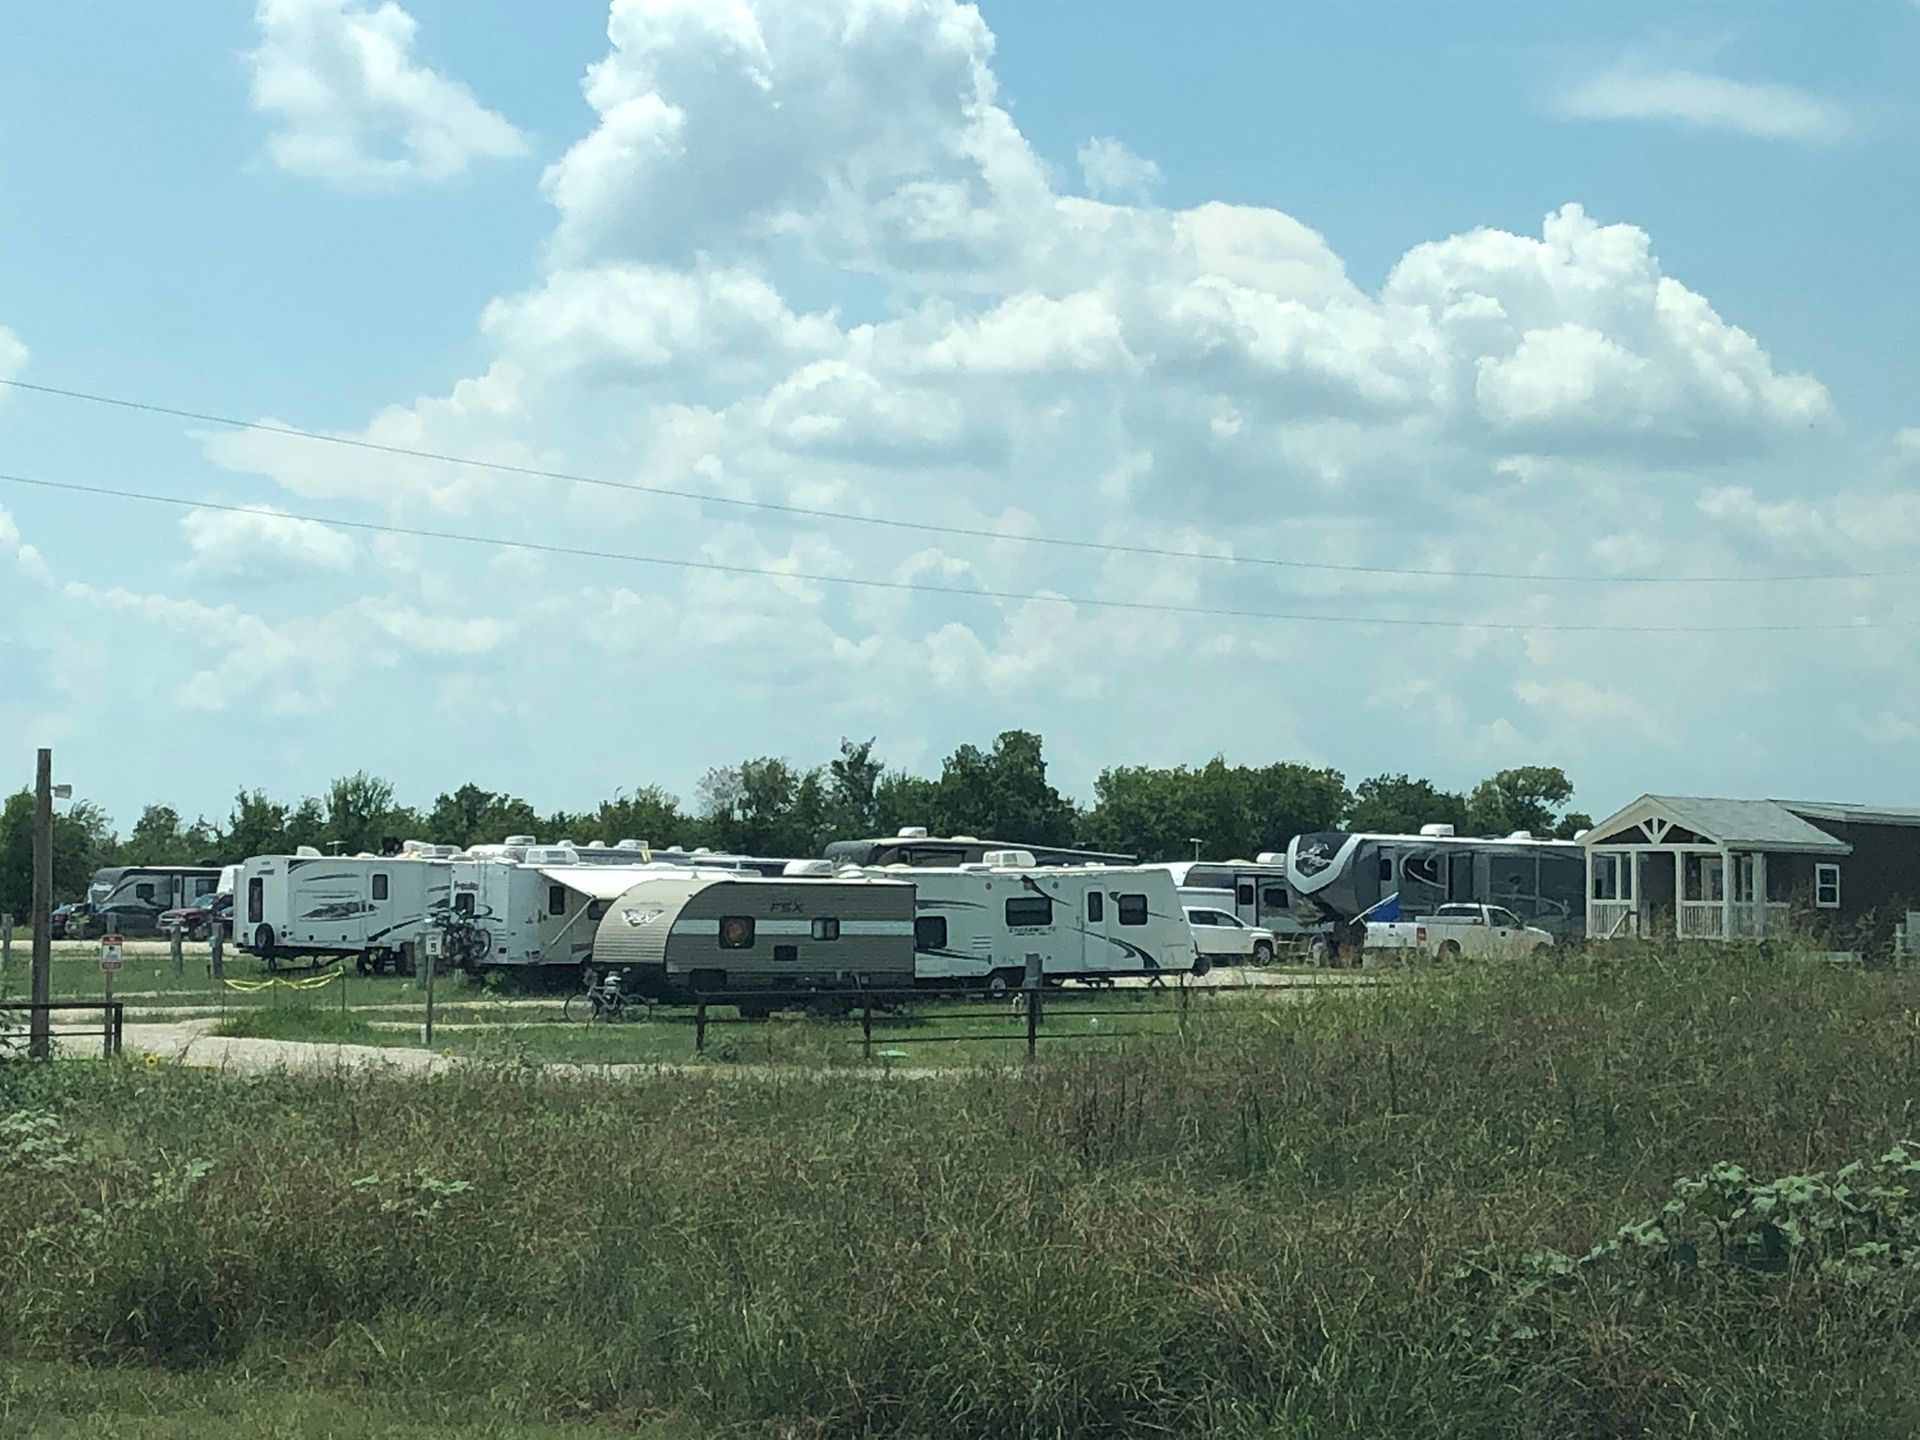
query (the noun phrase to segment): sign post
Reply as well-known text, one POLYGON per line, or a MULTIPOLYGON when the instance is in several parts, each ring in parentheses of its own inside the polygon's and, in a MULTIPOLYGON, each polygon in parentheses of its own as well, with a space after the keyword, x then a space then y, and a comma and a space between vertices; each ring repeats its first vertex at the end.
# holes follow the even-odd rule
POLYGON ((425 1019, 422 1029, 423 1044, 431 1050, 433 1037, 434 1001, 435 978, 443 948, 443 934, 439 929, 428 930, 424 938, 424 951, 426 968, 425 1019))
POLYGON ((107 933, 102 935, 100 943, 99 966, 103 974, 104 998, 109 1003, 113 1001, 114 977, 123 967, 123 953, 124 937, 118 933, 107 933))

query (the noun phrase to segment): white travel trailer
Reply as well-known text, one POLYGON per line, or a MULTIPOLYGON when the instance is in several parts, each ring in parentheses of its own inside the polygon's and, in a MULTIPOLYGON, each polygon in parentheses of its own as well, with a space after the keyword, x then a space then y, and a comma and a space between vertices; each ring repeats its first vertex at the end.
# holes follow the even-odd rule
POLYGON ((233 907, 233 929, 237 947, 272 966, 292 958, 354 958, 366 972, 411 971, 418 943, 437 911, 448 907, 453 847, 415 846, 397 857, 324 856, 310 846, 293 855, 252 857, 239 868, 233 907))
POLYGON ((1039 956, 1041 975, 1052 984, 1071 979, 1098 982, 1122 976, 1194 974, 1203 968, 1171 875, 1164 868, 1137 866, 1037 866, 1030 851, 997 851, 980 863, 951 868, 895 867, 860 872, 876 877, 910 880, 916 889, 915 976, 928 984, 980 984, 993 994, 1005 994, 1023 983, 1030 956, 1039 956))

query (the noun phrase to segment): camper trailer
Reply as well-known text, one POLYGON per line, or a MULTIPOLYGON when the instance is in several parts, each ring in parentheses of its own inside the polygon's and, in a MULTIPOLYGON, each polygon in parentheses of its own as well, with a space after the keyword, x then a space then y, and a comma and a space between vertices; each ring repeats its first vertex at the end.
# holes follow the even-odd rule
POLYGON ((310 846, 293 855, 252 857, 240 867, 234 898, 233 927, 237 947, 273 966, 287 959, 355 958, 366 972, 411 971, 417 946, 434 913, 449 906, 453 847, 413 846, 400 856, 324 856, 310 846))
POLYGON ((1389 921, 1429 914, 1448 902, 1499 905, 1564 941, 1584 926, 1585 850, 1574 841, 1541 840, 1521 832, 1502 838, 1460 837, 1445 825, 1430 825, 1418 835, 1323 833, 1295 836, 1286 853, 1286 878, 1297 918, 1307 924, 1332 924, 1336 943, 1351 950, 1358 939, 1357 923, 1371 917, 1389 921))
POLYGON ((597 969, 625 971, 627 989, 665 999, 716 998, 735 991, 750 996, 739 1004, 743 1014, 763 1015, 775 1007, 766 992, 787 991, 804 998, 859 989, 884 990, 911 986, 915 972, 915 889, 895 880, 845 876, 781 879, 753 874, 664 867, 642 877, 609 902, 591 937, 592 962, 597 969))
POLYGON ((1206 906, 1228 912, 1246 924, 1271 931, 1281 944, 1303 945, 1310 937, 1310 930, 1297 913, 1287 884, 1284 853, 1264 852, 1255 860, 1185 861, 1153 866, 1170 872, 1185 904, 1206 906))
POLYGON ((980 863, 948 868, 890 867, 865 874, 911 880, 916 893, 915 975, 927 984, 979 984, 995 995, 1010 992, 1024 981, 1030 956, 1038 956, 1043 979, 1100 982, 1123 976, 1184 974, 1201 968, 1194 941, 1171 875, 1164 868, 1132 866, 1040 866, 1029 851, 992 852, 980 863))

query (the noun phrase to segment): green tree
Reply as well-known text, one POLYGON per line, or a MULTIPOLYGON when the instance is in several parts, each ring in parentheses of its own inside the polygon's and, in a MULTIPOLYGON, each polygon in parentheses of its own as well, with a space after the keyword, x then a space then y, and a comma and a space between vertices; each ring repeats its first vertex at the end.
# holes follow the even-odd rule
POLYGON ((500 844, 508 834, 535 834, 544 839, 557 839, 564 826, 555 826, 552 834, 542 835, 533 806, 524 800, 502 793, 491 792, 469 782, 450 793, 442 793, 422 818, 421 827, 427 842, 465 846, 486 843, 500 844))
POLYGON ((127 838, 114 848, 115 863, 131 865, 195 865, 217 860, 222 852, 222 838, 203 820, 197 820, 191 825, 183 826, 179 813, 171 806, 157 804, 146 807, 127 838))
POLYGON ((1335 828, 1350 802, 1341 772, 1280 761, 1263 767, 1231 766, 1217 756, 1201 768, 1117 767, 1104 770, 1096 782, 1096 804, 1087 821, 1092 840, 1103 848, 1160 860, 1192 858, 1195 838, 1206 859, 1253 858, 1265 851, 1280 851, 1294 834, 1335 828))
POLYGON ((613 846, 625 839, 639 840, 656 849, 669 848, 682 843, 690 845, 706 843, 703 831, 696 829, 697 821, 681 812, 677 797, 657 786, 645 786, 630 794, 618 791, 613 799, 602 802, 591 816, 582 818, 576 827, 579 838, 600 840, 613 846))
POLYGON ((1468 831, 1467 799, 1456 793, 1442 790, 1425 778, 1414 779, 1405 774, 1383 774, 1363 780, 1356 786, 1346 825, 1352 831, 1397 834, 1417 833, 1425 824, 1449 824, 1462 834, 1468 831))
POLYGON ((328 846, 337 845, 346 854, 377 851, 382 840, 403 816, 396 811, 394 786, 386 780, 359 771, 331 782, 326 796, 324 836, 328 846))
POLYGON ((873 752, 876 741, 872 738, 857 742, 843 737, 840 743, 840 756, 828 763, 829 789, 833 826, 842 833, 829 838, 862 838, 874 835, 880 822, 878 794, 884 768, 873 752))
MULTIPOLYGON (((882 774, 875 786, 873 836, 891 835, 908 826, 923 826, 937 833, 946 829, 938 782, 930 778, 897 771, 889 771, 882 774)), ((870 838, 865 835, 846 838, 870 838)))
POLYGON ((946 834, 970 833, 980 837, 1041 845, 1071 846, 1080 820, 1076 807, 1048 782, 1041 737, 1031 732, 1015 730, 1001 733, 990 752, 965 744, 947 758, 937 785, 935 811, 946 834))
MULTIPOLYGON (((83 898, 93 871, 110 862, 114 839, 104 811, 86 801, 63 807, 56 803, 53 825, 53 904, 83 898)), ((0 912, 12 914, 24 925, 31 910, 34 798, 31 791, 23 790, 7 798, 0 810, 0 912)))
POLYGON ((270 800, 262 790, 241 790, 236 795, 234 805, 222 834, 222 851, 230 861, 239 862, 255 856, 289 853, 289 814, 287 806, 270 800))
POLYGON ((1468 821, 1471 832, 1482 836, 1498 836, 1523 831, 1539 836, 1550 836, 1561 826, 1561 809, 1573 795, 1573 786, 1559 767, 1525 766, 1501 770, 1475 787, 1468 800, 1468 821))

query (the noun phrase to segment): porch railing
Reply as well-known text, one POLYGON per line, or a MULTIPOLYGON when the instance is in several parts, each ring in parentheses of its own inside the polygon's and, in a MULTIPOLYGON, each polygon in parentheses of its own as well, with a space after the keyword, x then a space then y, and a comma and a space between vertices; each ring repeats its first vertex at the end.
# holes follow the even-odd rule
POLYGON ((1681 939, 1724 939, 1724 904, 1719 901, 1682 901, 1679 905, 1678 930, 1681 939))
POLYGON ((1607 939, 1634 933, 1635 902, 1628 900, 1596 900, 1589 901, 1589 936, 1595 939, 1607 939))

